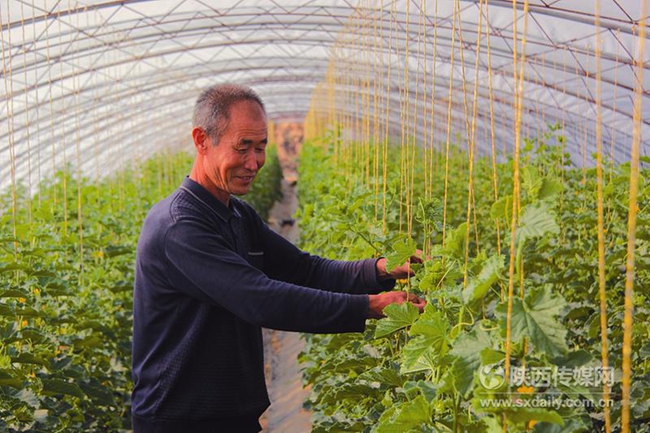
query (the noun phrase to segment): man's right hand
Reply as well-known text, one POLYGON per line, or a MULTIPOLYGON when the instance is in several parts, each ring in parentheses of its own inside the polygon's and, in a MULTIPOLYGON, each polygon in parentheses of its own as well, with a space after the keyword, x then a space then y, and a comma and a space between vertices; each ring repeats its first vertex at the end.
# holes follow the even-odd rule
POLYGON ((374 295, 369 295, 369 309, 368 318, 372 318, 377 319, 385 317, 383 311, 386 306, 393 303, 401 304, 407 301, 419 309, 420 313, 422 313, 426 304, 426 301, 412 294, 408 294, 402 291, 393 291, 374 295))

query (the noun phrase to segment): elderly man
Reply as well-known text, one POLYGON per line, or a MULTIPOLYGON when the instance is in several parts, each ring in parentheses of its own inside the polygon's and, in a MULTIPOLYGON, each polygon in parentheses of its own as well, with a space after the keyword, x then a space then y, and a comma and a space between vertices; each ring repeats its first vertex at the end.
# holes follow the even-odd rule
MULTIPOLYGON (((271 230, 249 205, 233 196, 246 194, 264 162, 267 143, 267 121, 263 103, 255 92, 243 86, 221 85, 206 89, 197 100, 194 111, 192 136, 197 155, 191 173, 174 193, 154 206, 145 220, 138 244, 134 296, 133 368, 134 386, 132 398, 134 432, 256 432, 260 430, 258 419, 269 405, 264 376, 261 327, 316 333, 362 332, 366 319, 382 317, 382 309, 390 303, 407 301, 407 294, 397 291, 375 294, 394 287, 394 279, 408 275, 408 264, 387 272, 384 258, 348 262, 328 260, 303 252, 271 230)), ((425 302, 412 296, 409 300, 422 310, 425 302)))

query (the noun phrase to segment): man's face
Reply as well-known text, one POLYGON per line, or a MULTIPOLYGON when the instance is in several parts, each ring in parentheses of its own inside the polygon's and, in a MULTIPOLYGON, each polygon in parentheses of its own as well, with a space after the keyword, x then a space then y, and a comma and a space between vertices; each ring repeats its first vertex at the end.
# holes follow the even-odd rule
POLYGON ((214 187, 225 195, 229 194, 242 195, 248 192, 256 175, 265 162, 265 151, 267 143, 267 125, 266 116, 258 104, 248 101, 241 101, 234 104, 230 110, 230 119, 226 130, 215 147, 212 139, 207 139, 210 141, 204 161, 206 173, 214 187))

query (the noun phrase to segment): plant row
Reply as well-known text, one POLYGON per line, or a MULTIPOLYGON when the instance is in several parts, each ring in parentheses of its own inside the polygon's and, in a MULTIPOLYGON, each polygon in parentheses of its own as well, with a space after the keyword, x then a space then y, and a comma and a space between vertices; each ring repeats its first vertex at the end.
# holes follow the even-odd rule
MULTIPOLYGON (((522 155, 520 202, 515 233, 511 231, 514 163, 511 158, 493 165, 491 158, 476 158, 473 165, 470 225, 467 218, 469 182, 468 154, 453 150, 448 159, 449 175, 445 176, 446 156, 416 149, 410 154, 395 146, 379 161, 360 151, 357 158, 345 158, 335 133, 303 149, 300 168, 300 220, 302 248, 322 256, 347 260, 385 255, 390 266, 405 262, 418 248, 427 252, 423 265, 412 265, 416 276, 398 283, 398 288, 419 294, 429 302, 423 314, 408 304, 388 306, 384 320, 369 321, 365 334, 307 335, 307 346, 301 357, 305 382, 313 387, 310 402, 315 432, 502 432, 505 424, 508 431, 563 432, 603 431, 605 424, 604 382, 611 385, 610 409, 613 431, 620 431, 625 270, 630 166, 606 163, 604 186, 607 351, 608 369, 603 369, 598 274, 596 169, 568 167, 569 156, 562 152, 563 137, 556 127, 527 144, 522 155), (368 167, 380 167, 379 172, 387 177, 369 175, 368 167), (407 233, 406 215, 412 215, 412 229, 407 233)), ((650 362, 648 291, 650 284, 650 209, 650 170, 642 170, 637 218, 631 403, 633 431, 650 431, 650 362)))
MULTIPOLYGON (((191 167, 192 157, 186 153, 154 157, 136 169, 124 171, 108 179, 96 182, 76 178, 68 172, 59 172, 51 181, 42 184, 34 197, 28 197, 19 188, 15 207, 10 193, 3 197, 0 231, 0 427, 2 431, 68 432, 73 431, 117 431, 130 428, 132 302, 135 250, 142 222, 151 206, 179 186, 191 167)), ((270 152, 267 167, 261 171, 253 190, 247 198, 262 214, 266 214, 278 194, 281 171, 274 152, 270 152)))

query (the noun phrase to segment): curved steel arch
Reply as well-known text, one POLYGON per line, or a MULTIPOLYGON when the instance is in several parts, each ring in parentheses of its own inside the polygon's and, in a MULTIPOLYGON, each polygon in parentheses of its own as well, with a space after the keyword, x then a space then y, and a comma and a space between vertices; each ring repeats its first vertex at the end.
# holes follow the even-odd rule
MULTIPOLYGON (((369 8, 340 0, 314 0, 306 5, 294 0, 243 0, 209 8, 204 1, 188 0, 181 4, 168 1, 109 1, 75 6, 67 11, 65 2, 55 2, 48 10, 27 7, 15 0, 0 10, 2 17, 3 79, 7 90, 0 94, 0 173, 8 174, 11 153, 21 178, 29 164, 20 161, 33 151, 53 146, 42 136, 53 138, 56 151, 63 151, 63 137, 69 132, 121 136, 123 152, 147 150, 130 145, 151 133, 138 130, 135 124, 120 125, 120 116, 180 129, 179 115, 203 86, 224 80, 234 80, 258 86, 272 118, 304 116, 311 104, 328 104, 311 93, 318 83, 323 83, 330 64, 344 65, 340 53, 346 48, 361 72, 391 73, 392 81, 375 88, 388 93, 382 98, 398 102, 407 91, 410 107, 444 113, 450 76, 455 87, 464 81, 470 90, 474 84, 476 43, 479 37, 478 14, 482 12, 484 21, 479 62, 478 123, 487 121, 489 101, 494 103, 503 139, 512 141, 512 110, 508 107, 514 88, 512 76, 512 2, 505 0, 490 0, 487 13, 475 0, 462 0, 460 13, 465 64, 459 67, 459 40, 452 32, 454 15, 449 4, 436 0, 442 14, 434 16, 434 0, 427 0, 427 15, 420 18, 419 3, 412 2, 408 17, 404 0, 395 0, 369 8), (415 94, 435 95, 441 106, 430 108, 424 101, 417 100, 415 94), (490 95, 484 78, 489 70, 497 84, 490 95), (486 60, 486 31, 490 33, 492 69, 486 60), (437 84, 422 77, 425 67, 430 73, 436 66, 437 84), (406 63, 411 83, 400 82, 406 63), (421 31, 420 21, 430 26, 426 38, 421 31), (448 67, 452 53, 457 59, 453 70, 448 67), (153 5, 162 10, 154 15, 147 12, 153 5), (359 38, 371 38, 372 42, 359 43, 359 38), (349 32, 366 26, 362 34, 349 32), (229 57, 217 58, 219 51, 229 57), (438 52, 433 53, 434 38, 438 52)), ((531 27, 527 44, 526 93, 524 122, 534 131, 543 127, 543 120, 535 111, 545 111, 546 119, 567 120, 572 154, 585 149, 578 145, 581 134, 590 134, 595 126, 589 112, 595 105, 595 50, 588 42, 600 31, 610 44, 602 47, 601 59, 610 63, 600 80, 605 85, 603 106, 606 133, 617 136, 617 160, 626 160, 630 139, 634 79, 632 47, 637 39, 633 30, 641 20, 631 2, 619 2, 631 11, 603 7, 600 29, 593 28, 593 8, 581 5, 581 10, 563 9, 563 0, 550 3, 530 0, 531 27), (553 29, 555 22, 574 23, 581 28, 581 37, 571 40, 571 28, 553 29)), ((643 85, 643 154, 650 149, 650 74, 646 73, 643 85)), ((350 96, 368 97, 368 89, 356 82, 356 88, 336 85, 350 96)), ((452 115, 462 128, 465 112, 460 99, 452 105, 452 115)), ((348 104, 335 107, 351 116, 357 104, 347 99, 348 104)), ((0 178, 0 189, 7 189, 10 175, 0 178)), ((522 18, 523 0, 516 2, 517 17, 522 18)), ((396 116, 382 120, 397 128, 396 116)), ((642 53, 646 71, 649 55, 642 53)), ((92 149, 92 143, 84 143, 83 149, 92 149)), ((169 130, 168 136, 183 135, 169 130)))

